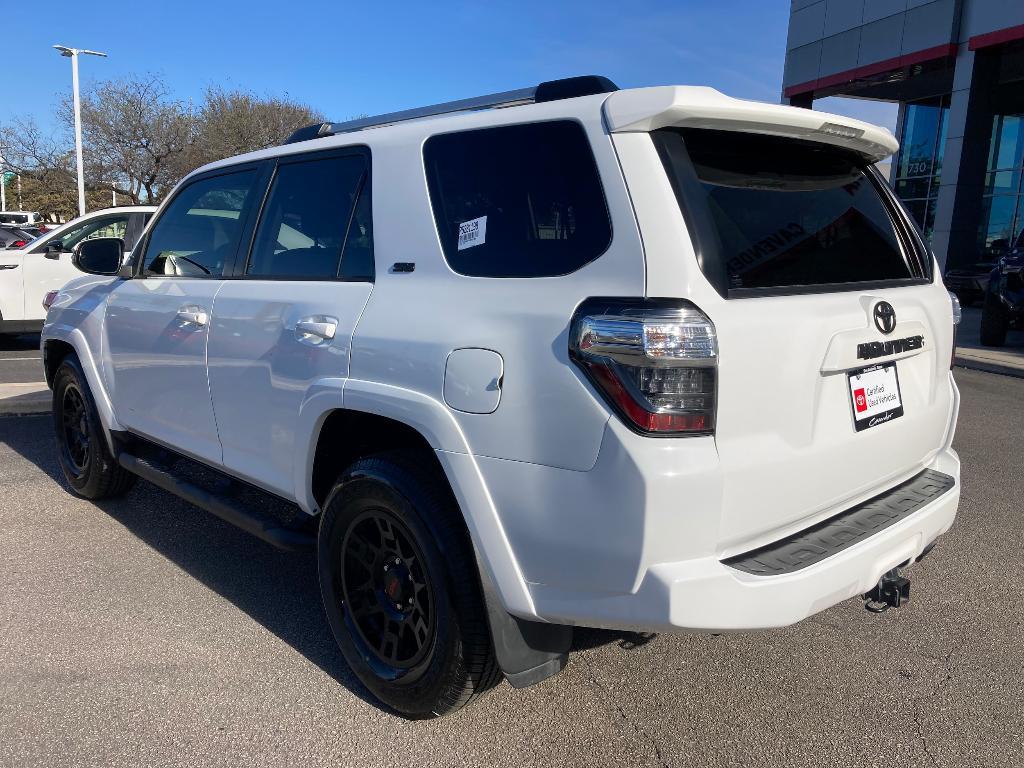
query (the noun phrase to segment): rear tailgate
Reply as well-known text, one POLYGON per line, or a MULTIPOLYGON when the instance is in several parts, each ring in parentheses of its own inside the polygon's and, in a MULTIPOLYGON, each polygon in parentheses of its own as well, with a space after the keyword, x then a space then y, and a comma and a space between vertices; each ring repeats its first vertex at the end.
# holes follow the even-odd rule
POLYGON ((952 404, 949 370, 952 329, 949 303, 941 284, 885 290, 734 300, 713 314, 721 348, 716 442, 722 463, 724 482, 720 543, 726 550, 745 550, 776 539, 826 517, 916 473, 943 447, 952 404), (848 373, 876 363, 895 361, 903 415, 859 430, 855 426, 856 413, 848 373), (923 336, 922 347, 869 360, 857 358, 860 344, 923 336), (886 301, 895 309, 896 326, 889 335, 874 328, 873 309, 878 301, 886 301))
POLYGON ((650 136, 669 184, 659 186, 638 141, 624 136, 616 141, 644 236, 648 262, 648 295, 691 299, 716 325, 719 355, 715 440, 724 482, 718 541, 722 556, 748 550, 802 529, 893 486, 922 469, 945 444, 954 400, 949 372, 953 330, 950 300, 940 280, 932 280, 932 258, 895 198, 869 165, 897 147, 886 131, 823 113, 733 100, 705 90, 670 88, 611 95, 605 107, 611 131, 650 136), (671 207, 662 202, 665 196, 677 198, 671 207))

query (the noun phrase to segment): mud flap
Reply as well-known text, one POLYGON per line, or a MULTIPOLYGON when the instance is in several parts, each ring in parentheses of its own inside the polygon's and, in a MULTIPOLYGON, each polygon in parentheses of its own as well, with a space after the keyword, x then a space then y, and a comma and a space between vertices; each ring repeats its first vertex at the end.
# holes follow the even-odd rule
POLYGON ((492 639, 499 665, 508 682, 515 688, 524 688, 540 682, 559 673, 566 665, 573 636, 572 626, 523 620, 510 614, 505 610, 488 571, 477 557, 477 561, 487 610, 492 639))

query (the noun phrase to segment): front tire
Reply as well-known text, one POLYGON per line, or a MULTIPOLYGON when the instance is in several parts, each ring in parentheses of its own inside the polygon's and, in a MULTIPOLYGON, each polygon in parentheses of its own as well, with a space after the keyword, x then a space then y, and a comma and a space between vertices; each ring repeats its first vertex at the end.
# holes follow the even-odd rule
POLYGON ((72 355, 62 361, 54 377, 52 409, 60 467, 70 487, 77 495, 94 500, 122 495, 132 487, 136 477, 120 466, 110 452, 92 396, 78 360, 72 355))
POLYGON ((353 672, 379 700, 406 717, 416 719, 443 715, 464 707, 501 679, 491 640, 472 543, 454 498, 438 472, 423 468, 427 461, 403 454, 387 454, 358 460, 342 475, 325 504, 318 539, 318 566, 325 609, 333 634, 353 672))
POLYGON ((985 346, 1000 347, 1005 346, 1009 322, 1009 316, 1006 308, 995 293, 990 292, 985 294, 982 312, 980 330, 980 343, 985 346))

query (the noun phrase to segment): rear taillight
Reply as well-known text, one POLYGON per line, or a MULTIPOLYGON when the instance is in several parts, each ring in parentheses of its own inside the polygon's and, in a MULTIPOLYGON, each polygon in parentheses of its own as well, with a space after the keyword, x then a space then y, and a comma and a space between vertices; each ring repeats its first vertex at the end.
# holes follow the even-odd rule
POLYGON ((49 311, 49 309, 55 301, 57 296, 59 292, 58 290, 51 290, 46 293, 43 299, 42 304, 45 310, 49 311))
POLYGON ((17 248, 22 248, 27 244, 28 240, 16 240, 8 247, 17 248))
POLYGON ((714 325, 706 315, 689 302, 677 300, 590 299, 580 306, 572 320, 569 343, 570 355, 629 426, 647 434, 710 434, 714 432, 718 348, 714 325))
POLYGON ((951 304, 953 325, 952 344, 950 363, 950 369, 954 368, 957 342, 958 327, 962 319, 962 310, 960 302, 956 294, 948 291, 951 304))

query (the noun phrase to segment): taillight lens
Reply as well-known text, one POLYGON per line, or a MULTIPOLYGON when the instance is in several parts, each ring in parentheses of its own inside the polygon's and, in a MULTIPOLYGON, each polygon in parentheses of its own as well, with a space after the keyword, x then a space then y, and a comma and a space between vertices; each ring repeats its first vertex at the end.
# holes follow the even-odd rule
POLYGON ((51 290, 46 293, 43 299, 42 304, 45 310, 49 311, 49 309, 55 301, 57 296, 59 292, 58 290, 51 290))
POLYGON ((958 328, 962 319, 962 310, 960 302, 957 296, 953 292, 948 292, 951 303, 953 326, 952 345, 950 363, 950 370, 955 366, 955 354, 957 343, 958 328))
POLYGON ((569 343, 571 357, 584 371, 612 406, 633 429, 649 434, 710 434, 714 432, 718 349, 714 325, 706 315, 690 302, 667 300, 591 299, 580 306, 572 320, 569 343))

